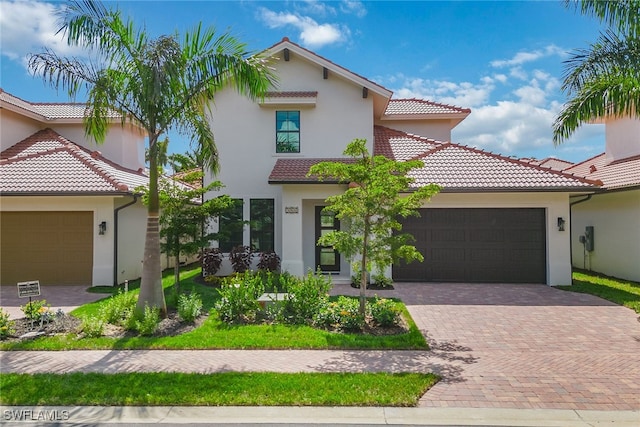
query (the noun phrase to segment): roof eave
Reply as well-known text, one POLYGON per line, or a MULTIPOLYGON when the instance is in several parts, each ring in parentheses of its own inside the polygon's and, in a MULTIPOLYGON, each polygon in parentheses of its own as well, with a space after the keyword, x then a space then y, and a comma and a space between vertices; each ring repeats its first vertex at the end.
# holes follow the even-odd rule
POLYGON ((484 187, 480 188, 476 187, 441 187, 440 193, 523 193, 542 192, 546 193, 550 192, 561 193, 585 193, 585 194, 597 192, 601 189, 600 188, 594 187, 519 187, 484 187))
POLYGON ((132 191, 97 192, 94 191, 90 192, 73 192, 67 191, 63 192, 49 191, 42 191, 40 192, 0 192, 0 197, 31 196, 66 196, 64 197, 73 196, 93 196, 102 196, 109 197, 140 194, 132 191))

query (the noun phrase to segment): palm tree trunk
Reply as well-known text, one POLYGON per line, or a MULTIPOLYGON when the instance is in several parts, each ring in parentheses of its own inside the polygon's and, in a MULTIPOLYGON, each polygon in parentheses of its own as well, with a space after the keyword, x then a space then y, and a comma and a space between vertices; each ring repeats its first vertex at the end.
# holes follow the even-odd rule
POLYGON ((147 224, 144 252, 142 276, 141 281, 140 292, 136 308, 137 313, 142 313, 147 305, 152 308, 156 307, 160 309, 160 313, 162 317, 166 317, 167 311, 162 284, 161 255, 160 246, 159 223, 158 169, 156 147, 157 135, 154 139, 150 136, 149 164, 150 168, 149 175, 149 198, 147 224))

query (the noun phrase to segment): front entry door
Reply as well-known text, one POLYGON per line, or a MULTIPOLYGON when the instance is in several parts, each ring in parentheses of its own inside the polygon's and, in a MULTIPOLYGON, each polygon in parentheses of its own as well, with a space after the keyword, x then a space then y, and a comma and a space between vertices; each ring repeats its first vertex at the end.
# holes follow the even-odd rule
POLYGON ((334 230, 339 230, 339 222, 334 213, 327 211, 323 211, 324 206, 316 206, 315 211, 315 217, 316 231, 315 235, 316 249, 316 265, 322 272, 333 272, 340 271, 340 257, 338 252, 331 246, 321 246, 317 245, 317 242, 320 237, 334 230))

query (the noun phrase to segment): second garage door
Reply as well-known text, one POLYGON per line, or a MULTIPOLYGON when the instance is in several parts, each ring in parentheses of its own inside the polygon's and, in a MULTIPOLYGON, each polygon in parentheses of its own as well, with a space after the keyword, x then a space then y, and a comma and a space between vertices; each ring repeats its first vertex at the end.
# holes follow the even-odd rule
POLYGON ((0 259, 0 279, 3 284, 15 284, 20 281, 39 280, 42 285, 64 285, 73 284, 92 285, 93 249, 93 212, 1 212, 0 217, 1 234, 0 259))
POLYGON ((497 208, 470 208, 466 209, 420 209, 420 217, 411 217, 403 220, 403 231, 410 233, 416 238, 415 246, 424 256, 424 262, 402 263, 393 266, 393 279, 397 281, 539 283, 546 283, 546 241, 545 210, 534 208, 501 209, 497 208))

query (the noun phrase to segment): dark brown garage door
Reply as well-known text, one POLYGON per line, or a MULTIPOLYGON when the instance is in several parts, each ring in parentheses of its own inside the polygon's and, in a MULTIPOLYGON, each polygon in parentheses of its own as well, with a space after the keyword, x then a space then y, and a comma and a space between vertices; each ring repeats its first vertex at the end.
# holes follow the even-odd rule
POLYGON ((424 256, 424 262, 402 263, 393 266, 393 279, 399 281, 457 282, 546 283, 546 253, 545 210, 532 208, 505 209, 493 208, 469 209, 420 209, 421 217, 413 217, 403 220, 403 231, 410 233, 416 238, 415 246, 424 256))
POLYGON ((0 217, 0 284, 15 284, 22 281, 37 280, 44 285, 79 284, 92 285, 93 249, 93 212, 1 212, 0 217))

